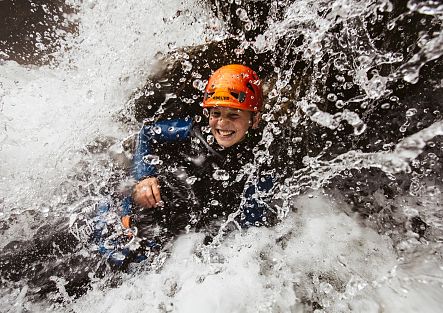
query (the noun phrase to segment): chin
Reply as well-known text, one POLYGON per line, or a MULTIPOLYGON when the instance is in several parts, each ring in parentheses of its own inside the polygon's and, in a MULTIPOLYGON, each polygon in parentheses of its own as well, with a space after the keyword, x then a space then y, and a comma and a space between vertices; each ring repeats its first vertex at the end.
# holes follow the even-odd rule
POLYGON ((224 148, 228 148, 234 145, 236 143, 234 142, 228 141, 230 142, 228 142, 220 140, 217 140, 217 143, 224 148))

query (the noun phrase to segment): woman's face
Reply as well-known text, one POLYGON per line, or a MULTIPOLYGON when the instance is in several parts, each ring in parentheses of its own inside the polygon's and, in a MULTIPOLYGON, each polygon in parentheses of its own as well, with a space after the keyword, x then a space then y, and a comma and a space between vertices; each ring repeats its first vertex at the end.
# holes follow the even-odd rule
POLYGON ((209 124, 212 134, 219 145, 225 148, 233 146, 243 140, 250 126, 254 126, 256 118, 258 123, 258 116, 254 119, 251 112, 242 110, 225 107, 215 107, 210 109, 209 124))

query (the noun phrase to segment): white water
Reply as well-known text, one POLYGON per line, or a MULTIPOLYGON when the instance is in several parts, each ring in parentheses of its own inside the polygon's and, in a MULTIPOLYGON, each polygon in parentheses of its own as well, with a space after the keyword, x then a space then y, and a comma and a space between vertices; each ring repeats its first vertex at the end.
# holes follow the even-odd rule
MULTIPOLYGON (((234 232, 216 247, 201 248, 201 235, 189 234, 176 241, 171 255, 158 271, 141 271, 126 275, 123 284, 116 288, 102 288, 99 282, 86 296, 74 301, 66 297, 65 307, 55 307, 49 304, 34 304, 26 301, 26 287, 1 297, 7 305, 0 312, 122 312, 309 312, 302 300, 309 299, 317 302, 325 308, 317 312, 440 312, 443 292, 443 272, 440 246, 434 243, 421 242, 413 235, 406 236, 396 244, 387 236, 359 223, 348 206, 338 198, 315 192, 310 195, 288 199, 294 209, 281 224, 273 228, 252 228, 245 232, 234 232)), ((143 84, 150 71, 154 56, 159 51, 166 52, 171 48, 202 43, 213 36, 207 33, 207 26, 215 26, 207 11, 195 3, 170 0, 150 6, 138 1, 125 0, 117 2, 103 1, 86 1, 79 4, 80 34, 66 44, 68 50, 58 55, 59 67, 26 68, 9 61, 1 65, 0 120, 2 132, 0 136, 1 214, 6 219, 10 213, 33 209, 46 213, 59 213, 57 189, 84 156, 79 151, 94 138, 101 135, 121 139, 127 136, 129 127, 116 121, 115 117, 135 89, 143 84), (178 10, 184 13, 177 17, 178 10)), ((321 179, 327 179, 345 168, 373 166, 396 170, 388 161, 393 160, 403 167, 421 152, 422 144, 409 151, 400 142, 393 154, 381 153, 370 155, 352 152, 338 158, 337 170, 331 163, 311 164, 321 179)), ((397 205, 406 212, 430 212, 429 222, 438 229, 442 229, 434 213, 441 211, 442 192, 434 192, 433 196, 424 193, 421 198, 403 197, 397 205)), ((300 18, 292 14, 278 31, 290 30, 291 18, 300 18)), ((314 52, 322 32, 308 40, 314 52)), ((424 142, 432 139, 433 135, 425 132, 416 136, 424 142)), ((441 122, 431 129, 441 132, 441 122)), ((357 15, 361 12, 352 6, 351 13, 357 15)), ((276 40, 279 36, 273 33, 270 38, 276 40)), ((318 25, 322 30, 330 26, 318 25)))
POLYGON ((80 149, 100 135, 121 138, 128 135, 128 128, 115 122, 114 114, 123 108, 131 93, 143 85, 154 61, 154 55, 159 52, 168 52, 172 47, 200 44, 206 40, 205 26, 209 17, 204 10, 192 2, 180 4, 175 1, 163 1, 150 6, 138 1, 85 1, 79 5, 79 35, 63 44, 65 51, 58 54, 58 67, 22 67, 11 61, 1 65, 0 82, 0 121, 1 125, 0 170, 1 215, 6 216, 13 210, 37 209, 47 213, 58 200, 51 199, 56 189, 66 178, 81 158, 80 149), (186 29, 186 34, 179 31, 186 29))

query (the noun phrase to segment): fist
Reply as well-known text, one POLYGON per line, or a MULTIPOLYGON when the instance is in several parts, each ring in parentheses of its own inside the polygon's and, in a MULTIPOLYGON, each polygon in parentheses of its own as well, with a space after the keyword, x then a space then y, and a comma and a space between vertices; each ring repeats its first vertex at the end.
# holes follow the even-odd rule
POLYGON ((133 198, 135 202, 139 205, 143 207, 152 208, 163 205, 160 194, 160 188, 158 179, 155 177, 150 177, 145 179, 144 179, 137 183, 134 188, 133 194, 133 198))

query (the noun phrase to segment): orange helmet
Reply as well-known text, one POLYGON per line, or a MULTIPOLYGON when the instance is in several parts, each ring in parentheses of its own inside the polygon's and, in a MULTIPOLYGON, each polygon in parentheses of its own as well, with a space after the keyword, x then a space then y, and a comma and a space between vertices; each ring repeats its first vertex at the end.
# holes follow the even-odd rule
POLYGON ((208 81, 205 91, 203 103, 203 107, 206 108, 218 106, 234 108, 244 110, 256 112, 261 111, 263 99, 261 83, 258 76, 253 70, 246 66, 237 64, 230 64, 222 67, 215 71, 208 81))

